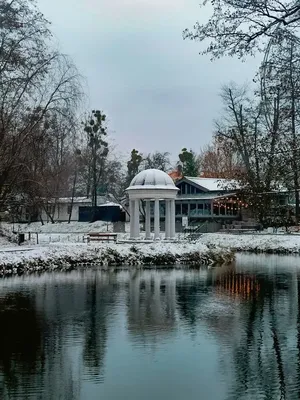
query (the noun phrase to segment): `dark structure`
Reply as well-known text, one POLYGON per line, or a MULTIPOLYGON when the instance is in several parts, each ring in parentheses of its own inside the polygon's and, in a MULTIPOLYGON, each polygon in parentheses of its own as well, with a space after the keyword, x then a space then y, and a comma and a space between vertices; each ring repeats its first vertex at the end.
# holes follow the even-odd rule
POLYGON ((120 206, 116 205, 104 205, 106 204, 96 207, 96 211, 94 214, 94 208, 90 206, 83 207, 79 207, 79 222, 91 222, 92 220, 96 221, 101 220, 99 221, 114 222, 120 222, 118 221, 125 222, 126 217, 125 213, 126 212, 122 210, 120 206))

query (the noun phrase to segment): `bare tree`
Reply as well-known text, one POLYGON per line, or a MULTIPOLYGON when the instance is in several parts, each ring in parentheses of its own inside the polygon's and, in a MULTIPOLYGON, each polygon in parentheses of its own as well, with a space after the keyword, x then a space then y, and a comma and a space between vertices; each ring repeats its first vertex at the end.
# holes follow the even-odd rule
POLYGON ((218 58, 225 55, 235 55, 242 57, 247 54, 253 54, 257 51, 264 51, 270 37, 280 36, 282 29, 291 31, 295 31, 299 28, 300 22, 300 5, 298 1, 282 0, 202 0, 201 7, 211 7, 213 11, 207 22, 203 23, 196 22, 192 30, 186 29, 183 34, 184 38, 208 43, 206 47, 200 54, 209 54, 214 58, 218 58))
POLYGON ((171 164, 170 159, 170 153, 166 152, 162 152, 156 151, 155 153, 149 154, 144 158, 143 165, 144 169, 156 169, 161 170, 165 172, 170 169, 171 164))
POLYGON ((299 39, 293 35, 286 33, 280 40, 272 44, 262 66, 262 96, 265 106, 266 122, 270 121, 268 105, 271 103, 270 99, 275 93, 280 102, 278 102, 278 130, 280 131, 281 145, 277 156, 283 161, 281 170, 283 178, 283 181, 287 188, 294 191, 295 203, 295 212, 296 220, 299 221, 300 212, 299 207, 300 171, 299 163, 300 161, 300 138, 299 134, 300 122, 300 87, 299 83, 300 75, 300 66, 299 39))
POLYGON ((240 168, 240 165, 238 161, 238 155, 235 150, 235 148, 231 140, 229 140, 225 137, 220 135, 216 135, 213 139, 212 143, 201 149, 199 156, 200 164, 201 176, 204 177, 227 178, 230 179, 236 176, 237 172, 240 168))
POLYGON ((107 128, 105 124, 106 118, 105 114, 98 110, 93 110, 91 115, 87 117, 87 121, 83 122, 84 126, 84 130, 87 134, 88 146, 91 150, 90 154, 91 156, 90 161, 88 164, 88 169, 92 184, 92 203, 94 210, 94 216, 96 212, 97 202, 97 197, 100 181, 103 176, 104 172, 106 159, 109 151, 108 143, 105 139, 107 134, 107 128))
POLYGON ((2 23, 0 31, 0 52, 1 56, 0 65, 0 89, 1 93, 0 106, 0 201, 2 206, 13 196, 20 192, 27 194, 27 198, 32 198, 30 191, 35 192, 35 196, 39 198, 54 195, 59 192, 57 176, 65 170, 63 156, 67 147, 67 137, 70 137, 70 125, 74 119, 77 107, 82 96, 80 77, 74 65, 67 57, 52 49, 49 25, 31 0, 16 0, 12 1, 4 0, 0 6, 0 18, 2 23), (53 187, 53 178, 56 182, 56 187, 53 187))
POLYGON ((231 86, 227 86, 222 89, 222 98, 225 108, 221 123, 217 123, 217 136, 224 138, 232 143, 234 149, 238 155, 240 168, 236 170, 235 178, 242 189, 243 195, 251 205, 259 220, 263 223, 272 198, 271 194, 276 190, 281 182, 278 153, 280 146, 280 138, 278 126, 277 98, 274 104, 274 123, 271 132, 267 129, 262 111, 262 107, 259 97, 257 102, 253 99, 249 98, 247 90, 232 84, 231 86))

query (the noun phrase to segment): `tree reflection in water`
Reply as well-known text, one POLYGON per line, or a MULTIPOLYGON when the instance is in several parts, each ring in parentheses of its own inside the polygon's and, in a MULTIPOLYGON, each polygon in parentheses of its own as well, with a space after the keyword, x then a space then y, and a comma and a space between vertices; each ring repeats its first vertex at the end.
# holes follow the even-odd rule
POLYGON ((43 339, 43 321, 36 315, 35 302, 34 297, 26 295, 22 293, 9 294, 0 300, 0 370, 3 377, 3 384, 2 388, 0 387, 2 398, 9 395, 10 392, 14 392, 23 386, 30 386, 30 380, 42 372, 44 360, 43 339))
POLYGON ((87 374, 88 378, 96 381, 100 380, 103 381, 104 373, 105 354, 107 345, 107 323, 109 312, 114 301, 115 292, 113 286, 109 282, 101 281, 95 277, 92 281, 88 283, 86 291, 86 298, 85 302, 86 314, 86 319, 84 323, 84 343, 83 356, 84 364, 87 370, 87 374))
MULTIPOLYGON (((149 348, 153 351, 166 349, 176 355, 180 350, 181 362, 185 363, 184 350, 177 342, 184 337, 183 343, 199 343, 205 335, 205 343, 212 344, 215 354, 205 356, 212 357, 219 353, 217 366, 219 378, 223 376, 229 389, 222 400, 271 399, 300 399, 300 283, 297 269, 268 272, 261 264, 258 268, 238 268, 234 266, 200 271, 133 271, 118 273, 91 272, 87 275, 59 275, 52 281, 46 278, 43 282, 37 278, 34 284, 0 291, 0 399, 25 399, 28 393, 33 393, 33 399, 54 400, 77 400, 83 398, 81 392, 88 387, 104 388, 107 381, 111 380, 117 368, 111 358, 105 370, 105 362, 116 350, 106 353, 108 337, 112 338, 108 345, 127 346, 128 370, 124 372, 133 386, 137 377, 131 375, 130 367, 131 357, 145 354, 149 348), (119 335, 120 325, 125 330, 119 335)), ((204 362, 200 356, 196 365, 188 362, 184 365, 176 364, 176 371, 186 367, 196 369, 204 362)), ((195 388, 201 385, 201 375, 195 384, 195 388)), ((215 376, 211 376, 211 382, 215 385, 215 376)), ((202 348, 195 345, 195 353, 202 348)), ((166 371, 168 366, 166 362, 162 371, 166 371)), ((159 368, 159 353, 156 354, 159 368)))
POLYGON ((269 276, 261 272, 257 274, 238 274, 232 269, 219 274, 214 284, 217 293, 233 298, 239 302, 240 315, 237 322, 232 330, 232 339, 230 350, 225 356, 232 357, 232 365, 235 373, 228 400, 241 400, 250 398, 283 399, 299 399, 299 393, 295 388, 300 386, 299 373, 299 276, 286 273, 269 276), (294 349, 298 347, 298 362, 296 359, 294 349))

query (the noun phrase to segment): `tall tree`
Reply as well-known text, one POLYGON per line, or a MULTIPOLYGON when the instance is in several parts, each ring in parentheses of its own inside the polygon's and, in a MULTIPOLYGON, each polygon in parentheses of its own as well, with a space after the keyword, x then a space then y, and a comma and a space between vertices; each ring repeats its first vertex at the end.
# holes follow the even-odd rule
POLYGON ((67 142, 61 138, 51 136, 57 132, 62 133, 63 129, 51 129, 59 121, 66 125, 66 120, 74 119, 82 93, 79 74, 71 61, 65 56, 53 49, 48 22, 39 11, 32 0, 3 0, 0 5, 0 18, 1 22, 0 33, 0 90, 1 94, 0 103, 0 204, 3 208, 12 199, 27 192, 27 197, 35 192, 37 197, 42 198, 49 189, 48 183, 50 178, 58 175, 59 163, 62 167, 62 158, 57 155, 56 160, 52 159, 53 152, 58 143, 67 142), (50 160, 56 164, 56 173, 54 166, 50 166, 50 160))
POLYGON ((143 156, 138 150, 134 149, 131 152, 130 159, 127 163, 127 177, 126 182, 128 186, 132 180, 140 171, 141 165, 143 160, 143 156))
POLYGON ((225 107, 221 122, 217 123, 217 136, 230 141, 234 149, 239 156, 240 168, 236 170, 235 180, 239 183, 245 198, 252 206, 252 210, 257 216, 260 222, 264 223, 266 216, 266 210, 270 210, 270 203, 272 200, 272 192, 277 190, 281 182, 280 165, 280 160, 277 154, 281 144, 278 123, 279 114, 278 111, 278 98, 274 98, 273 123, 269 129, 265 123, 261 102, 259 96, 257 100, 249 98, 247 89, 233 85, 223 87, 222 94, 222 99, 225 107))
POLYGON ((72 222, 71 221, 73 208, 75 193, 76 195, 76 188, 78 173, 78 167, 81 154, 81 150, 79 149, 75 149, 75 150, 73 158, 73 167, 74 173, 72 186, 71 197, 71 202, 70 206, 68 223, 72 222))
POLYGON ((88 145, 91 150, 91 162, 90 167, 92 186, 92 205, 94 208, 94 213, 96 212, 97 202, 97 190, 104 170, 106 157, 107 157, 109 149, 108 148, 108 143, 105 139, 107 134, 107 127, 105 126, 106 116, 105 114, 98 110, 93 110, 91 115, 88 118, 84 124, 84 130, 88 136, 88 145))
POLYGON ((272 102, 272 97, 275 93, 280 100, 278 114, 278 125, 281 137, 281 148, 278 150, 281 160, 284 160, 282 171, 283 179, 285 184, 289 189, 294 191, 296 216, 298 222, 300 214, 299 203, 300 175, 300 137, 299 133, 300 123, 300 87, 299 83, 300 77, 300 55, 299 48, 300 40, 292 34, 285 33, 280 40, 270 45, 262 67, 262 97, 264 101, 267 124, 271 120, 269 113, 269 107, 272 102))
POLYGON ((200 160, 196 153, 191 149, 188 152, 187 148, 183 148, 180 154, 179 155, 179 159, 182 165, 182 171, 183 175, 188 176, 196 177, 199 175, 200 169, 200 160))
POLYGON ((170 159, 170 153, 166 152, 161 152, 157 151, 155 152, 147 155, 144 160, 144 169, 156 169, 161 170, 165 172, 169 169, 171 164, 170 159))
POLYGON ((298 1, 282 0, 202 0, 201 6, 212 9, 211 15, 205 23, 196 22, 193 29, 194 30, 186 29, 183 34, 184 38, 208 43, 206 47, 200 54, 209 54, 214 58, 218 58, 225 55, 235 55, 242 57, 247 54, 253 54, 257 51, 264 50, 266 45, 271 37, 276 37, 281 34, 281 29, 292 31, 296 32, 300 25, 300 5, 298 1))
POLYGON ((199 155, 200 164, 201 176, 205 177, 226 178, 232 179, 236 175, 237 171, 240 167, 240 164, 238 159, 238 155, 235 150, 232 142, 226 138, 219 135, 214 137, 212 143, 202 149, 199 155))

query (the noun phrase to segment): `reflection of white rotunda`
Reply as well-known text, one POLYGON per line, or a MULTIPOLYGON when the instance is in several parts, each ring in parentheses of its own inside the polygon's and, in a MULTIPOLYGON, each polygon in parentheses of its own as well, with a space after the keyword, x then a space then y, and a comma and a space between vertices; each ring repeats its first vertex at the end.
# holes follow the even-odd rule
POLYGON ((145 226, 146 234, 146 239, 151 239, 151 227, 150 202, 154 200, 154 240, 160 240, 160 201, 165 201, 165 239, 175 239, 175 200, 178 189, 169 175, 160 170, 153 169, 149 169, 141 172, 132 180, 130 186, 125 190, 128 192, 130 203, 130 235, 131 239, 135 239, 139 237, 140 232, 139 223, 139 214, 140 216, 139 206, 140 200, 146 200, 146 222, 145 226))
POLYGON ((174 277, 170 274, 165 274, 161 272, 153 271, 134 272, 129 281, 128 292, 129 296, 128 300, 128 318, 127 325, 129 333, 147 340, 159 338, 163 335, 168 334, 175 329, 176 321, 176 276, 174 277))

